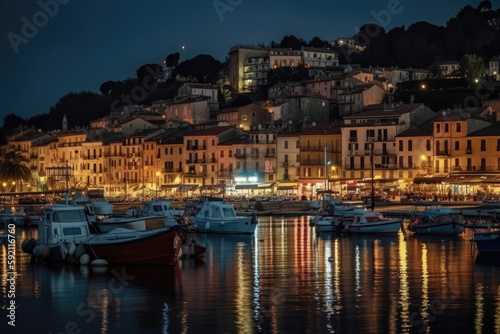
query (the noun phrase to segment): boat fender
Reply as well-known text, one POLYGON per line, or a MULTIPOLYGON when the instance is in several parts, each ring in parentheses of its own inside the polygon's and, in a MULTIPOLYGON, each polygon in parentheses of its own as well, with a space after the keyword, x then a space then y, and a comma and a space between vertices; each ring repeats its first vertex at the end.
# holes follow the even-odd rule
POLYGON ((79 263, 82 265, 88 265, 90 262, 90 256, 87 254, 86 253, 82 254, 79 258, 79 263))
POLYGON ((72 256, 73 255, 74 255, 76 248, 76 246, 74 242, 70 242, 69 245, 68 250, 68 254, 72 256))
POLYGON ((108 266, 108 262, 106 260, 102 259, 95 259, 90 263, 92 267, 93 266, 98 267, 103 267, 108 266))
POLYGON ((180 240, 179 236, 176 235, 174 238, 173 247, 175 249, 178 247, 179 243, 179 238, 180 240))
POLYGON ((27 240, 29 239, 27 239, 22 242, 22 250, 26 253, 33 255, 33 251, 34 249, 37 245, 37 241, 34 239, 27 240))
POLYGON ((220 222, 220 226, 224 226, 224 222, 220 222))
POLYGON ((44 246, 40 245, 38 245, 34 247, 33 252, 33 256, 37 257, 41 257, 42 255, 42 253, 44 246))
POLYGON ((80 258, 84 253, 85 255, 85 247, 80 243, 77 247, 76 245, 76 249, 74 253, 74 254, 77 259, 81 259, 80 258))
POLYGON ((181 258, 182 258, 183 253, 182 248, 180 248, 178 254, 178 259, 177 260, 181 258))
POLYGON ((210 228, 210 222, 206 222, 205 226, 205 230, 209 230, 210 228))
POLYGON ((68 254, 66 258, 66 262, 70 264, 75 264, 77 262, 77 258, 73 255, 72 254, 68 254))
POLYGON ((50 257, 51 253, 51 251, 50 246, 46 245, 48 246, 44 246, 43 251, 42 249, 41 257, 45 259, 50 257))

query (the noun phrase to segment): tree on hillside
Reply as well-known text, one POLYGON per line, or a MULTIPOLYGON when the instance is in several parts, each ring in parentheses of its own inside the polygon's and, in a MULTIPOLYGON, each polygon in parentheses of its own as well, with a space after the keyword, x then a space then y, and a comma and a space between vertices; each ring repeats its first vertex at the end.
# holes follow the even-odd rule
POLYGON ((168 55, 165 60, 165 66, 170 67, 175 67, 178 65, 180 57, 180 53, 178 52, 176 52, 168 55))
POLYGON ((288 35, 284 36, 280 43, 279 47, 282 48, 287 48, 297 50, 302 48, 302 46, 307 46, 307 43, 302 39, 300 39, 293 35, 288 35))
POLYGON ((142 86, 147 86, 149 87, 153 85, 159 81, 157 80, 163 79, 164 77, 163 67, 158 64, 146 64, 138 68, 136 72, 137 76, 138 84, 142 86))
POLYGON ((482 58, 476 55, 466 54, 461 58, 460 63, 460 71, 463 78, 467 78, 470 83, 474 82, 474 81, 479 79, 480 76, 484 73, 485 69, 484 62, 482 58))
POLYGON ((22 186, 22 181, 29 181, 31 178, 31 172, 27 164, 29 161, 29 159, 25 157, 19 152, 11 151, 5 155, 0 158, 0 179, 7 180, 15 182, 14 191, 16 190, 17 184, 21 184, 21 191, 23 191, 22 186))
POLYGON ((218 78, 219 72, 221 68, 222 64, 211 56, 209 55, 199 55, 194 58, 185 61, 180 63, 172 72, 172 77, 180 76, 184 77, 188 80, 206 83, 215 83, 218 78))
POLYGON ((315 36, 308 44, 309 47, 322 48, 332 48, 332 46, 329 42, 325 40, 321 40, 319 37, 315 36))
POLYGON ((26 121, 22 118, 13 113, 5 116, 3 120, 3 131, 6 132, 11 129, 16 128, 20 126, 26 125, 26 121))
POLYGON ((116 82, 112 81, 107 81, 103 83, 102 83, 100 87, 100 92, 105 96, 109 96, 112 91, 116 88, 117 84, 116 82))

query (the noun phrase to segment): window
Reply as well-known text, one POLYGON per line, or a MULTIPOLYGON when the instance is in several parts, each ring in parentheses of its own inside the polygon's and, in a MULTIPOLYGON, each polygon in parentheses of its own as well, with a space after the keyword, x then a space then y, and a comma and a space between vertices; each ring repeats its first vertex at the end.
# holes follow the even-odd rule
POLYGON ((408 143, 408 151, 412 151, 412 140, 409 140, 408 143))
POLYGON ((457 133, 461 132, 461 124, 462 123, 458 122, 456 124, 456 131, 457 133))
POLYGON ((229 150, 228 156, 231 157, 232 157, 232 150, 229 150))
POLYGON ((224 152, 222 149, 220 152, 220 157, 223 158, 224 156, 224 152))
POLYGON ((247 115, 242 115, 242 121, 247 121, 248 117, 247 119, 247 115))
MULTIPOLYGON (((457 152, 460 148, 459 149, 460 144, 459 146, 459 141, 455 141, 455 149, 457 152)), ((457 124, 459 124, 458 122, 457 124)))
POLYGON ((296 142, 296 148, 300 148, 300 143, 298 139, 296 142))
POLYGON ((481 141, 481 151, 486 151, 486 141, 487 140, 483 139, 481 141))
POLYGON ((445 123, 444 130, 445 133, 448 133, 449 131, 449 123, 445 123))
POLYGON ((431 151, 431 140, 426 140, 426 151, 431 151))
POLYGON ((459 158, 455 158, 455 167, 459 167, 459 158))
POLYGON ((288 141, 284 141, 284 148, 287 149, 288 147, 288 141))
POLYGON ((500 151, 500 139, 497 139, 497 146, 496 150, 499 151, 500 151))
POLYGON ((413 168, 413 158, 412 156, 408 156, 408 168, 413 168))
POLYGON ((402 152, 403 150, 403 140, 399 140, 399 151, 402 152))
POLYGON ((436 125, 436 132, 439 133, 440 133, 441 127, 441 126, 438 122, 436 125))

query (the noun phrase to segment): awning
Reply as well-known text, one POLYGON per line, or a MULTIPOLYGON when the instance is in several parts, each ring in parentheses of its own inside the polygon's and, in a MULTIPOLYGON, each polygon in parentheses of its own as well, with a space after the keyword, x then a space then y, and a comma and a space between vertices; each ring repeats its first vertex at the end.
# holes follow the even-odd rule
POLYGON ((426 175, 425 176, 419 177, 415 177, 413 181, 415 185, 416 184, 439 184, 448 176, 446 176, 426 175))
POLYGON ((260 184, 258 185, 258 189, 265 189, 272 188, 274 186, 274 182, 272 183, 268 183, 260 184))
POLYGON ((192 191, 197 190, 195 189, 199 186, 197 185, 181 185, 180 187, 179 185, 179 190, 182 191, 192 191))
POLYGON ((200 188, 202 190, 215 190, 221 188, 225 187, 223 186, 225 185, 205 185, 200 188))
POLYGON ((235 187, 235 189, 255 189, 259 186, 256 184, 237 184, 235 187))
POLYGON ((449 184, 470 184, 493 183, 500 183, 500 174, 485 174, 479 173, 481 174, 450 174, 441 182, 449 184))
POLYGON ((290 190, 297 189, 298 187, 297 183, 280 183, 279 182, 277 190, 290 190))

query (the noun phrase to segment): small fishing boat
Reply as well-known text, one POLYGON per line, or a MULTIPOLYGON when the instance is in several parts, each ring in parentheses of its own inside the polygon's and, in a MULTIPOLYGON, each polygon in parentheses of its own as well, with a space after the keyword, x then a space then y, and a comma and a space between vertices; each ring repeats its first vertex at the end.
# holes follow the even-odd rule
POLYGON ((256 228, 258 223, 258 219, 255 215, 250 217, 243 217, 237 216, 233 205, 225 203, 221 201, 207 201, 209 200, 196 204, 195 220, 198 232, 207 233, 241 234, 254 234, 256 228))
POLYGON ((166 218, 164 217, 152 216, 154 217, 115 217, 103 218, 102 220, 98 220, 96 224, 100 232, 110 232, 118 228, 121 228, 138 231, 152 230, 153 229, 166 227, 166 218))
POLYGON ((343 217, 337 216, 328 216, 326 217, 320 217, 314 221, 314 225, 316 229, 316 232, 320 233, 321 232, 338 232, 338 227, 341 226, 343 217))
POLYGON ((36 257, 48 260, 61 261, 72 263, 81 262, 84 255, 93 259, 102 259, 110 263, 125 264, 172 264, 177 261, 181 244, 183 240, 183 235, 181 229, 177 227, 169 228, 165 227, 152 230, 140 231, 118 228, 106 233, 92 234, 89 228, 90 224, 83 206, 57 204, 44 207, 42 221, 39 226, 39 240, 24 240, 22 244, 22 250, 36 257))
POLYGON ((473 238, 475 242, 480 253, 496 254, 500 254, 500 229, 495 231, 475 232, 473 238))
POLYGON ((181 210, 174 208, 169 200, 159 199, 154 199, 154 200, 142 202, 139 209, 128 209, 126 215, 130 217, 156 217, 160 216, 166 218, 166 226, 174 226, 180 218, 184 213, 184 210, 181 210))
POLYGON ((352 233, 361 233, 384 234, 393 234, 398 233, 401 227, 402 219, 395 219, 385 218, 379 213, 363 212, 361 213, 354 213, 349 216, 345 216, 340 222, 338 229, 339 232, 352 233))
POLYGON ((457 235, 464 232, 465 227, 464 218, 460 211, 447 208, 428 208, 421 212, 415 212, 408 225, 408 229, 416 234, 437 235, 457 235))

